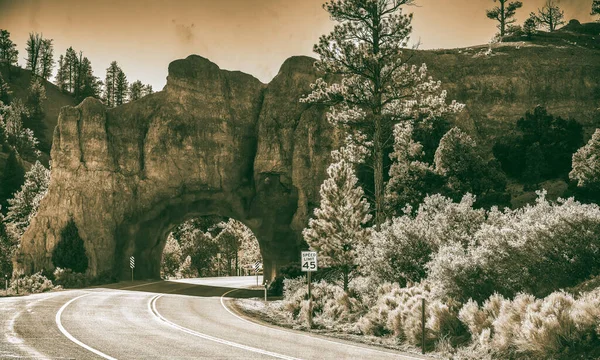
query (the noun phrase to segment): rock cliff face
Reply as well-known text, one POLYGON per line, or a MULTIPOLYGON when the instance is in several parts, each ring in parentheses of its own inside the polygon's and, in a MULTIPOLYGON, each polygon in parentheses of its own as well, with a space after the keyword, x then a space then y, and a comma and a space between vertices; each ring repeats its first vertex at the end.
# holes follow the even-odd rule
POLYGON ((96 275, 108 271, 127 277, 129 256, 136 256, 136 278, 158 277, 160 260, 167 236, 173 227, 190 217, 213 214, 236 218, 249 226, 259 239, 267 278, 280 266, 299 256, 300 232, 307 220, 308 207, 318 202, 318 192, 330 151, 335 144, 321 110, 297 103, 299 98, 316 78, 312 68, 313 60, 301 57, 289 59, 268 87, 247 74, 220 70, 216 64, 198 56, 170 63, 166 90, 114 109, 107 109, 97 100, 89 98, 76 107, 63 107, 55 130, 52 152, 52 176, 49 190, 23 239, 16 265, 28 272, 52 267, 51 255, 62 230, 70 218, 74 220, 84 241, 90 262, 89 274, 96 275))
MULTIPOLYGON (((278 267, 298 257, 301 246, 301 231, 306 225, 312 209, 319 203, 319 187, 324 179, 331 150, 339 146, 339 136, 326 121, 322 108, 300 104, 299 98, 310 91, 309 85, 317 78, 313 66, 314 58, 292 57, 283 64, 278 75, 267 86, 247 74, 220 70, 216 65, 198 55, 170 63, 167 85, 163 91, 114 109, 107 109, 97 100, 87 99, 78 106, 62 108, 55 131, 52 152, 52 176, 49 191, 25 235, 15 266, 29 272, 52 267, 51 254, 62 230, 70 218, 74 220, 85 243, 90 262, 90 275, 109 271, 125 277, 129 271, 128 256, 136 256, 136 276, 140 278, 158 277, 160 260, 167 236, 173 227, 191 217, 212 214, 236 218, 250 227, 259 239, 267 278, 273 275, 278 267)), ((417 52, 410 57, 414 64, 427 63, 434 78, 441 79, 451 98, 467 103, 467 108, 455 121, 487 144, 498 134, 506 133, 526 111, 541 103, 554 114, 573 117, 591 129, 600 122, 600 63, 597 50, 568 47, 547 48, 536 46, 524 47, 500 45, 485 55, 487 48, 417 52)))

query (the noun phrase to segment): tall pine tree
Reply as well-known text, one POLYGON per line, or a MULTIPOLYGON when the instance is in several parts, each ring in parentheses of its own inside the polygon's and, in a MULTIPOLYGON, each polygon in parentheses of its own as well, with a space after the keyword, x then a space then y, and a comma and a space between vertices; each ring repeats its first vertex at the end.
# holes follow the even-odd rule
POLYGON ((88 258, 83 240, 80 235, 77 227, 73 219, 70 219, 61 232, 60 239, 56 245, 52 253, 52 261, 54 266, 65 269, 70 269, 74 272, 83 273, 88 269, 88 258))
POLYGON ((15 151, 11 151, 7 160, 3 171, 0 178, 0 207, 5 213, 8 206, 8 199, 12 198, 14 193, 20 188, 24 181, 25 172, 21 163, 18 159, 15 151))
POLYGON ((406 46, 411 29, 412 15, 403 15, 401 8, 412 0, 336 0, 325 3, 324 7, 338 24, 330 34, 321 37, 313 49, 320 57, 315 66, 325 74, 343 78, 340 83, 330 85, 320 78, 313 86, 313 92, 302 101, 323 103, 332 107, 327 117, 330 122, 352 134, 365 134, 373 152, 365 164, 373 169, 375 220, 377 227, 385 220, 384 209, 384 194, 386 170, 384 166, 384 157, 390 149, 394 124, 416 118, 433 118, 449 112, 459 111, 463 106, 454 102, 450 107, 446 103, 446 92, 440 90, 441 84, 428 76, 426 66, 411 66, 403 60, 402 49, 406 46))
POLYGON ((26 53, 27 51, 27 63, 26 68, 32 71, 32 75, 40 75, 40 58, 41 50, 43 42, 43 38, 41 34, 35 33, 30 33, 27 42, 26 53))
POLYGON ((129 99, 130 101, 134 101, 139 99, 143 96, 142 94, 144 86, 140 80, 136 80, 135 82, 131 83, 129 90, 129 99))
POLYGON ((118 106, 123 104, 127 101, 128 93, 129 88, 128 83, 126 76, 120 68, 117 77, 115 92, 115 105, 118 106))
POLYGON ((47 80, 52 76, 52 72, 54 65, 53 43, 53 39, 43 39, 42 42, 40 52, 40 73, 39 75, 43 78, 47 80))
POLYGON ((41 200, 45 195, 48 188, 50 176, 50 171, 43 166, 38 160, 25 175, 25 181, 20 190, 16 192, 12 198, 8 200, 8 211, 5 218, 7 229, 13 239, 19 239, 23 234, 29 225, 32 217, 36 214, 41 200))
POLYGON ((320 207, 314 210, 314 216, 309 222, 308 226, 303 232, 303 237, 310 247, 318 253, 320 263, 327 267, 335 267, 341 271, 343 287, 347 292, 350 276, 358 264, 359 249, 368 243, 369 235, 369 230, 366 226, 371 217, 369 213, 370 206, 364 196, 363 190, 358 184, 358 179, 355 174, 354 165, 343 152, 333 152, 334 163, 327 170, 328 177, 320 187, 320 207))
POLYGON ((57 74, 55 78, 55 85, 62 91, 67 91, 67 86, 66 82, 68 77, 67 72, 65 58, 63 55, 60 55, 58 62, 58 67, 57 74))
POLYGON ((4 29, 0 29, 0 62, 5 68, 10 79, 12 65, 13 66, 17 66, 18 58, 18 51, 16 48, 16 44, 11 41, 10 36, 10 32, 4 29))
POLYGON ((104 97, 107 107, 114 107, 117 105, 116 103, 117 81, 118 75, 121 70, 118 65, 116 61, 112 61, 108 69, 106 70, 105 89, 104 97))
POLYGON ((514 18, 517 9, 521 8, 524 4, 520 1, 513 1, 509 2, 509 0, 492 0, 495 2, 499 2, 499 6, 494 7, 493 9, 487 10, 486 15, 489 19, 498 21, 498 28, 500 32, 500 36, 503 37, 506 35, 506 31, 509 25, 513 24, 516 20, 514 18))

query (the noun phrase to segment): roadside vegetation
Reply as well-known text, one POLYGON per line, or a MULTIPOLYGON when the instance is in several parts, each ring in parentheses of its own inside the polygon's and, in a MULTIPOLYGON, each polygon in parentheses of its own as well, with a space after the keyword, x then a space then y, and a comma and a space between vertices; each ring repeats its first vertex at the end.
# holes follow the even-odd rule
MULTIPOLYGON (((600 289, 595 284, 600 271, 600 208, 597 204, 600 179, 600 129, 585 143, 582 127, 575 121, 554 116, 538 105, 517 121, 515 130, 497 141, 491 154, 460 128, 446 125, 464 106, 448 99, 441 83, 429 78, 425 64, 421 68, 406 66, 401 49, 410 33, 411 17, 401 10, 413 1, 368 1, 342 0, 325 3, 324 7, 338 25, 314 47, 320 58, 316 65, 324 74, 339 76, 337 84, 328 84, 321 78, 313 86, 313 92, 301 101, 329 106, 328 120, 347 136, 343 146, 331 154, 332 162, 320 190, 321 201, 303 234, 308 247, 318 253, 319 271, 313 275, 311 297, 308 293, 306 278, 297 265, 283 268, 270 290, 283 298, 261 305, 257 301, 237 300, 240 309, 268 321, 302 329, 364 339, 392 347, 417 350, 419 346, 442 357, 456 359, 583 359, 600 357, 600 289), (533 201, 513 208, 508 185, 517 180, 537 195, 533 201), (558 179, 568 184, 568 198, 549 199, 541 184, 558 179)), ((544 25, 552 33, 563 23, 561 10, 552 0, 526 21, 529 34, 544 25)), ((523 4, 500 1, 501 6, 488 12, 488 17, 499 20, 500 39, 513 33, 514 13, 523 4)))

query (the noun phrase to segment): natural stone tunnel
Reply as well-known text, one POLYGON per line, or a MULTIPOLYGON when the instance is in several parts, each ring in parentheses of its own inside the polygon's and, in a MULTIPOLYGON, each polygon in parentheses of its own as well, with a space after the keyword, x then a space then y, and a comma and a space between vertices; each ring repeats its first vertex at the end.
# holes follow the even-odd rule
POLYGON ((136 256, 136 278, 159 278, 160 261, 167 235, 173 227, 191 217, 215 214, 234 218, 246 224, 258 238, 264 262, 265 279, 273 277, 279 267, 296 259, 302 246, 301 231, 307 222, 310 211, 318 202, 318 190, 332 149, 340 142, 318 107, 307 107, 298 101, 316 78, 310 57, 294 57, 285 62, 277 76, 267 86, 248 74, 221 70, 214 64, 198 55, 170 63, 167 84, 162 91, 113 109, 108 109, 98 100, 89 97, 76 107, 65 107, 61 111, 54 135, 51 157, 52 174, 48 192, 24 236, 14 266, 28 273, 52 268, 51 254, 68 219, 74 220, 84 241, 89 260, 89 274, 94 276, 107 271, 126 279, 129 273, 128 257, 136 256))

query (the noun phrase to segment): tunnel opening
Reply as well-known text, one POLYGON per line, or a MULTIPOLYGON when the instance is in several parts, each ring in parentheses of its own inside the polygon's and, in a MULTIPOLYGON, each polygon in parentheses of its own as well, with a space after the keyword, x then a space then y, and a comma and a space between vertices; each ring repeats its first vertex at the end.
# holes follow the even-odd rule
POLYGON ((258 240, 252 230, 239 220, 215 215, 192 218, 178 225, 168 234, 162 254, 160 266, 160 277, 165 280, 204 277, 239 276, 257 275, 258 269, 262 274, 262 257, 258 240))

